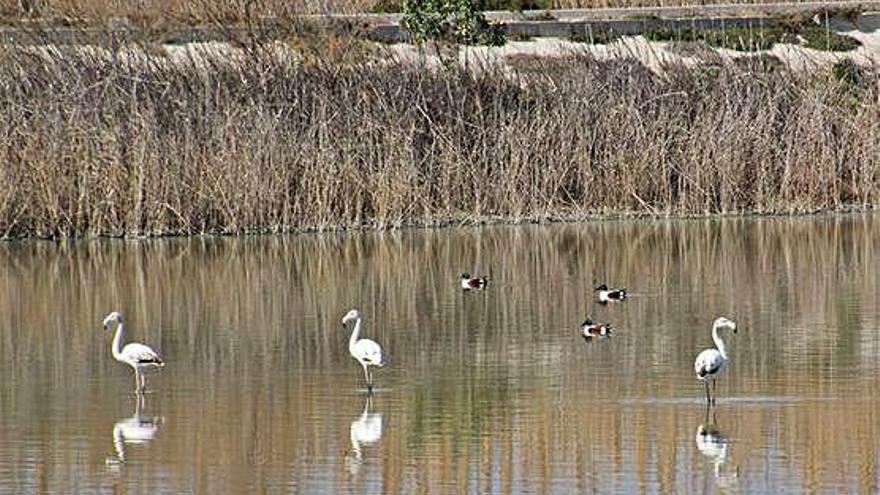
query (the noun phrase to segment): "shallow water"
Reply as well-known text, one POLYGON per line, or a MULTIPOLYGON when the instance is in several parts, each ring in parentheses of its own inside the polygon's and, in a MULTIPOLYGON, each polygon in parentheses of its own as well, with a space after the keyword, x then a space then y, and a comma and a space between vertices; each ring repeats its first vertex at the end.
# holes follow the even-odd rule
POLYGON ((877 492, 880 421, 873 412, 880 397, 880 271, 880 215, 848 215, 801 218, 602 222, 578 224, 449 229, 339 235, 54 243, 34 242, 0 244, 0 492, 241 493, 245 492, 340 493, 645 493, 877 492), (128 338, 149 343, 162 352, 168 366, 148 376, 149 394, 138 405, 130 369, 112 359, 101 321, 113 309, 126 313, 128 338), (700 350, 711 345, 710 324, 721 313, 738 321, 740 331, 729 340, 732 365, 718 381, 718 406, 707 416, 703 386, 694 379, 693 360, 700 350), (364 335, 383 344, 389 365, 375 373, 378 388, 368 401, 360 368, 349 356, 341 317, 353 306, 364 312, 364 335), (588 313, 615 326, 612 339, 584 343, 577 327, 588 313), (632 298, 616 305, 597 305, 590 289, 602 282, 628 287, 632 298), (462 294, 457 279, 463 270, 492 277, 488 290, 462 294))

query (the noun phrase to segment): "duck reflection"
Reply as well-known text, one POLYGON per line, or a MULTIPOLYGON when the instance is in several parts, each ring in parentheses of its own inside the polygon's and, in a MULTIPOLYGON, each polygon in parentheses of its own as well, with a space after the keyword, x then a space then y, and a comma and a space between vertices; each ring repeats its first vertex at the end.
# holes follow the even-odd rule
POLYGON ((362 447, 376 443, 381 439, 383 426, 381 413, 371 413, 372 401, 372 396, 368 395, 365 400, 363 412, 355 421, 352 421, 350 428, 350 438, 352 450, 352 454, 348 457, 348 466, 351 474, 355 474, 359 471, 362 460, 362 447))
POLYGON ((148 443, 154 439, 160 427, 164 422, 164 418, 160 416, 147 417, 142 412, 145 407, 145 398, 142 394, 136 398, 135 411, 131 417, 121 419, 115 423, 113 430, 113 439, 116 456, 107 458, 106 463, 110 466, 120 466, 126 462, 125 445, 148 443))
POLYGON ((730 488, 735 487, 738 481, 739 473, 738 467, 727 466, 730 442, 718 425, 715 410, 707 406, 704 422, 698 426, 695 440, 697 448, 702 455, 713 461, 714 465, 714 473, 716 484, 721 488, 730 488))

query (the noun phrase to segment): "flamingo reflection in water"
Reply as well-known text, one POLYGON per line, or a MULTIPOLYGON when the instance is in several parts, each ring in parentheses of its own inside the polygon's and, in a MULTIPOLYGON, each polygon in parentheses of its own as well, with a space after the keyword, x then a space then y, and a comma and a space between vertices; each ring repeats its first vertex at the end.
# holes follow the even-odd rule
POLYGON ((363 412, 356 420, 351 423, 350 430, 350 438, 352 450, 352 454, 348 459, 350 473, 355 475, 358 471, 362 462, 362 446, 372 445, 376 443, 381 439, 383 426, 381 413, 371 413, 372 401, 372 396, 368 395, 365 401, 363 412))
POLYGON ((115 423, 113 430, 113 441, 117 456, 106 458, 106 465, 118 467, 126 463, 126 456, 125 451, 126 445, 146 444, 154 439, 160 427, 164 422, 164 418, 160 416, 147 417, 141 412, 145 407, 145 399, 143 395, 139 395, 136 399, 135 413, 130 417, 121 419, 115 423))
POLYGON ((716 483, 720 488, 732 488, 737 485, 739 476, 739 467, 731 469, 724 467, 728 460, 730 442, 717 425, 715 410, 712 408, 712 419, 709 418, 711 408, 707 405, 705 420, 698 427, 695 439, 697 450, 703 455, 714 462, 714 475, 716 483))

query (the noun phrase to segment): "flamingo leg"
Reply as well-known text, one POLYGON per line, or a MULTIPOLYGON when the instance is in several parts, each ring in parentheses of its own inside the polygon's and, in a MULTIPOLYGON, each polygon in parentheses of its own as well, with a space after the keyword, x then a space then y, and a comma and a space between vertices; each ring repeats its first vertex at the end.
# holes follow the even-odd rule
POLYGON ((140 392, 140 374, 139 370, 135 366, 134 370, 135 370, 134 374, 135 384, 135 392, 138 393, 140 392))
POLYGON ((368 391, 371 391, 372 387, 369 374, 367 367, 365 363, 361 363, 364 371, 365 380, 367 385, 368 391))
POLYGON ((713 376, 712 383, 712 402, 714 406, 716 404, 717 392, 717 382, 715 378, 713 376))
POLYGON ((706 392, 707 402, 707 407, 709 404, 710 406, 712 402, 710 394, 708 381, 704 381, 704 384, 706 392))

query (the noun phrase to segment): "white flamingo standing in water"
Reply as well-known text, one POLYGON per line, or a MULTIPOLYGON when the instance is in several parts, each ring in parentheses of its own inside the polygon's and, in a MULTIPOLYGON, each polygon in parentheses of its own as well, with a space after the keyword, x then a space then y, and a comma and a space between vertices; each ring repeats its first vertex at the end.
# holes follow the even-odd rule
POLYGON ((695 361, 694 368, 698 379, 704 382, 706 389, 707 402, 713 405, 715 401, 714 397, 716 386, 716 377, 724 368, 729 359, 727 354, 726 347, 719 333, 722 330, 732 330, 735 334, 737 331, 736 323, 729 319, 724 317, 720 317, 715 320, 712 330, 712 337, 716 347, 703 350, 697 357, 695 361), (713 385, 712 390, 713 394, 710 396, 708 381, 711 377, 713 385))
POLYGON ((159 354, 149 347, 140 343, 130 343, 121 348, 121 344, 124 330, 124 322, 123 315, 118 312, 112 312, 104 319, 103 324, 105 331, 110 329, 113 323, 117 323, 116 332, 111 347, 112 356, 118 361, 129 365, 134 369, 136 385, 136 393, 143 393, 145 389, 145 382, 144 371, 148 368, 160 368, 165 365, 159 354))
POLYGON ((372 393, 373 385, 372 374, 368 367, 374 366, 383 367, 383 363, 382 350, 378 343, 369 339, 359 339, 361 323, 361 317, 358 309, 351 309, 343 318, 343 328, 350 321, 355 320, 354 328, 350 337, 349 346, 349 351, 352 357, 362 365, 368 389, 368 392, 372 393))

